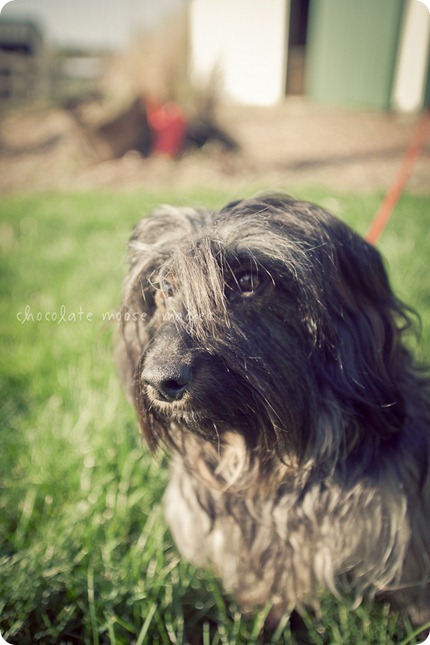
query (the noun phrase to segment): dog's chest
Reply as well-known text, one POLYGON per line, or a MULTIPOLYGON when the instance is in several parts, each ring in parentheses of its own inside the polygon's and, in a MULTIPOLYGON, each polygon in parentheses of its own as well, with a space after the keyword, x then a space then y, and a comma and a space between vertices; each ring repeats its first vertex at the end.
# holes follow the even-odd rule
POLYGON ((211 567, 222 580, 226 588, 235 593, 238 598, 246 596, 246 604, 264 605, 267 601, 282 597, 284 605, 308 602, 318 588, 324 587, 339 595, 354 590, 359 595, 373 589, 374 581, 384 579, 386 585, 397 578, 399 572, 396 563, 400 562, 408 531, 402 495, 392 495, 359 486, 355 492, 349 491, 347 499, 341 491, 315 485, 304 495, 282 490, 282 494, 257 500, 249 496, 222 492, 206 486, 191 474, 181 461, 177 460, 173 464, 171 480, 165 495, 165 512, 175 541, 184 558, 199 567, 211 567))
POLYGON ((333 553, 336 549, 329 521, 317 517, 310 498, 307 502, 308 508, 294 505, 292 497, 285 495, 278 499, 268 499, 257 503, 254 499, 208 489, 188 473, 179 461, 173 468, 172 478, 165 495, 165 507, 166 517, 178 548, 186 559, 198 567, 211 566, 222 579, 226 588, 237 593, 242 589, 253 589, 254 603, 264 602, 287 587, 299 586, 306 596, 320 584, 318 571, 332 579, 334 570, 333 553))

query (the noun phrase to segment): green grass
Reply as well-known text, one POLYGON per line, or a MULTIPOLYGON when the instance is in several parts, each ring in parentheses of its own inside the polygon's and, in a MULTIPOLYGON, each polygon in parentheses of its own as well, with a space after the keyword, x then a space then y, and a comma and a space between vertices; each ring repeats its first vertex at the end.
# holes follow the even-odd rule
MULTIPOLYGON (((132 226, 147 210, 161 201, 217 207, 238 195, 198 190, 186 193, 98 193, 9 197, 0 204, 0 332, 1 354, 0 370, 1 440, 0 463, 0 632, 10 643, 82 643, 151 644, 186 643, 185 631, 204 645, 272 642, 260 635, 264 611, 247 620, 208 572, 197 571, 179 559, 164 522, 160 501, 167 478, 167 460, 151 458, 140 444, 134 413, 123 398, 112 359, 114 325, 103 320, 103 315, 118 308, 121 282, 125 274, 125 245, 132 226)), ((420 311, 423 321, 425 358, 430 326, 429 220, 430 198, 404 196, 381 242, 395 287, 403 299, 420 311)), ((410 642, 411 625, 388 612, 387 607, 351 609, 324 595, 321 618, 309 621, 309 643, 388 645, 396 639, 410 642)), ((381 196, 329 195, 322 189, 301 190, 299 196, 322 202, 364 234, 381 196)), ((274 643, 293 643, 288 625, 271 638, 274 643)))

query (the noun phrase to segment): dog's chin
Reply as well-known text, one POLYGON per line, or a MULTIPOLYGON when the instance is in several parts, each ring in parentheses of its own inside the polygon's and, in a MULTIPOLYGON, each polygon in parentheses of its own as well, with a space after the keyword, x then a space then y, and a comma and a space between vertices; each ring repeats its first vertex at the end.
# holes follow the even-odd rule
POLYGON ((166 423, 172 422, 174 421, 179 422, 186 419, 190 414, 189 396, 186 393, 179 401, 173 401, 164 396, 161 392, 150 386, 147 386, 143 395, 144 407, 148 410, 150 410, 152 415, 160 421, 166 423))

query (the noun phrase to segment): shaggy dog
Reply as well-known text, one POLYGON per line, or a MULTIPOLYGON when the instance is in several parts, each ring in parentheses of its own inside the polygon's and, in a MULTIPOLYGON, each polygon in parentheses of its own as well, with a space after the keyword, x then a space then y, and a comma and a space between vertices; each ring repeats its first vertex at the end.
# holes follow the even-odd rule
POLYGON ((414 626, 430 621, 430 383, 403 342, 412 321, 409 312, 392 293, 379 253, 344 224, 318 206, 277 196, 233 202, 219 211, 163 206, 137 225, 129 245, 129 273, 124 286, 122 312, 122 371, 136 405, 142 433, 152 450, 161 442, 172 452, 171 479, 165 498, 166 515, 179 550, 196 566, 211 566, 246 612, 271 602, 273 623, 286 613, 317 605, 317 590, 327 588, 338 597, 378 597, 409 613, 414 626))

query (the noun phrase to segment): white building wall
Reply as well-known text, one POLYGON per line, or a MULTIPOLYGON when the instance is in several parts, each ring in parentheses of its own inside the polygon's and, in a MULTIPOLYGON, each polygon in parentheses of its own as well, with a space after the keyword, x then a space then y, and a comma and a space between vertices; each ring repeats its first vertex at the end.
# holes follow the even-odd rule
POLYGON ((424 108, 424 103, 429 61, 428 55, 430 42, 430 2, 426 1, 408 0, 406 8, 400 43, 392 97, 392 104, 395 109, 402 112, 416 112, 424 108))
POLYGON ((190 12, 191 62, 191 75, 198 82, 207 83, 213 74, 220 76, 224 92, 230 99, 243 104, 270 105, 280 100, 285 92, 288 31, 289 0, 192 0, 190 12))

